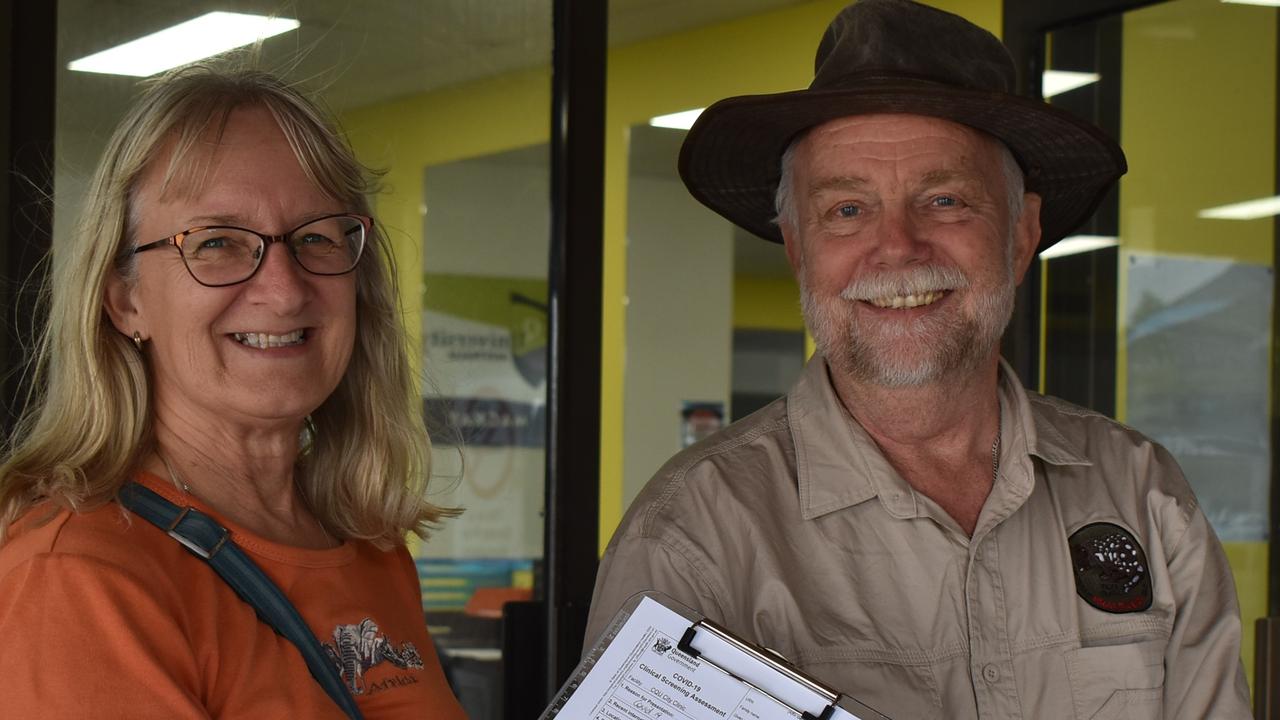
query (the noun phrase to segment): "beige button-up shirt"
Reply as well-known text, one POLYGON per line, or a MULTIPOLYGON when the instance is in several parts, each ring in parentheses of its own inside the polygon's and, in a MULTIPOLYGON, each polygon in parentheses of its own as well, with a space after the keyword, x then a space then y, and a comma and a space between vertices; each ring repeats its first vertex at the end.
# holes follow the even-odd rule
POLYGON ((830 383, 825 362, 816 358, 787 397, 678 455, 663 467, 632 505, 602 559, 587 637, 591 643, 629 596, 644 589, 660 590, 753 641, 778 650, 811 674, 897 720, 913 718, 1251 718, 1240 658, 1240 619, 1233 583, 1223 551, 1175 461, 1163 448, 1122 424, 1061 401, 1027 393, 1007 366, 1002 367, 999 393, 1002 421, 1000 471, 971 538, 941 508, 906 484, 841 404, 830 383), (1145 551, 1152 601, 1146 610, 1118 613, 1097 609, 1079 595, 1068 537, 1091 523, 1111 523, 1131 533, 1145 551))

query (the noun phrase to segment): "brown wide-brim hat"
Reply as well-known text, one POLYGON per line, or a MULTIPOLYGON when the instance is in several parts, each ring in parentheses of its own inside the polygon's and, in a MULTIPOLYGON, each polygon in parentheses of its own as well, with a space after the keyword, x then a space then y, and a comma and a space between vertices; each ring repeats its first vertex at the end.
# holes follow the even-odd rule
POLYGON ((679 173, 693 196, 728 220, 769 241, 782 242, 781 232, 773 220, 782 153, 808 129, 837 118, 878 113, 898 113, 937 117, 973 127, 1000 140, 1011 150, 1025 174, 1026 189, 1042 196, 1040 251, 1067 235, 1091 215, 1114 182, 1128 170, 1122 149, 1099 128, 1041 101, 1014 95, 1015 67, 1007 50, 995 36, 958 16, 907 0, 862 0, 841 10, 827 29, 817 50, 814 79, 808 89, 781 93, 727 98, 705 109, 688 133, 679 156, 679 173))

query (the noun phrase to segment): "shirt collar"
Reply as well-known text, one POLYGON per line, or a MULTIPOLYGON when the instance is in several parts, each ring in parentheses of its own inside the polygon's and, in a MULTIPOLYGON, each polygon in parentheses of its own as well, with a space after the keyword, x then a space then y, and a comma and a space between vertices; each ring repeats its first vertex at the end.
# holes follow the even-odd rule
MULTIPOLYGON (((1017 432, 1011 437, 1007 430, 1002 440, 1012 450, 1035 456, 1052 465, 1080 465, 1087 466, 1093 464, 1082 453, 1078 447, 1070 442, 1053 423, 1044 410, 1032 404, 1031 397, 1010 365, 1001 357, 999 388, 1005 425, 1014 425, 1017 432), (1018 444, 1019 435, 1023 441, 1022 445, 1018 444)), ((1002 463, 1005 456, 1002 452, 1002 463)))
MULTIPOLYGON (((891 515, 902 518, 915 517, 920 513, 916 495, 881 454, 877 445, 844 408, 829 377, 828 365, 822 355, 815 355, 787 396, 787 412, 795 453, 798 492, 803 517, 808 520, 878 497, 891 515)), ((1001 455, 1002 477, 1022 487, 1014 489, 1015 495, 1025 499, 1033 482, 1029 456, 1035 456, 1053 465, 1090 465, 1075 447, 1034 408, 1012 368, 1001 359, 999 389, 1004 428, 1001 455)))

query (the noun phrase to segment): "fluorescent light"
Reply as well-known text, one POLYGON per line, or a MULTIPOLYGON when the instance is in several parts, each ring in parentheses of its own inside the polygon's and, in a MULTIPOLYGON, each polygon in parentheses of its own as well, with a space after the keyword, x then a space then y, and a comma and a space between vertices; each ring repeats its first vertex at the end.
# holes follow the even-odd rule
POLYGON ((650 119, 649 124, 654 127, 688 130, 705 108, 698 108, 696 109, 664 115, 654 117, 650 119))
POLYGON ((1110 236, 1078 235, 1065 238, 1039 254, 1040 258, 1047 260, 1075 254, 1093 251, 1118 245, 1118 238, 1110 236))
POLYGON ((1054 70, 1047 70, 1043 72, 1042 83, 1042 97, 1048 98, 1099 81, 1101 76, 1096 73, 1054 70))
POLYGON ((126 43, 71 62, 69 70, 144 77, 205 58, 298 28, 300 23, 294 19, 225 12, 212 12, 126 43))
POLYGON ((1222 0, 1223 3, 1253 5, 1271 7, 1280 7, 1280 0, 1222 0))
POLYGON ((1200 210, 1197 214, 1198 218, 1215 219, 1253 220, 1276 215, 1280 215, 1280 196, 1274 196, 1200 210))

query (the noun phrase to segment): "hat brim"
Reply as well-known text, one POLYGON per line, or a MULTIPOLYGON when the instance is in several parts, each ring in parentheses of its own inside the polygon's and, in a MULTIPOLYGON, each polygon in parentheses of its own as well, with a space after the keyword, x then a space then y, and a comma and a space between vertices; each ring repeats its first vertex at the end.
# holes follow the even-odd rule
POLYGON ((976 128, 1004 142, 1016 156, 1025 174, 1027 190, 1042 196, 1040 251, 1070 233, 1091 215, 1114 182, 1128 169, 1123 152, 1116 143, 1096 127, 1043 102, 1003 93, 971 90, 927 81, 890 80, 860 83, 856 88, 793 91, 775 94, 733 97, 705 109, 688 133, 679 156, 679 174, 694 197, 730 221, 767 240, 782 243, 781 231, 773 221, 775 196, 780 174, 780 157, 791 142, 803 131, 839 117, 879 113, 912 114, 941 118, 976 128))

